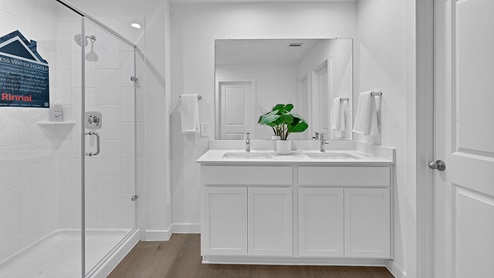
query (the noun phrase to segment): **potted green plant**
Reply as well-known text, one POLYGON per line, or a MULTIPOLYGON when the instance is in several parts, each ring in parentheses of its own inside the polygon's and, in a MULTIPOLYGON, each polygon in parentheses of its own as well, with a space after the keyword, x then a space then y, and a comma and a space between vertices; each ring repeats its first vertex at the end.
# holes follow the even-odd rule
POLYGON ((271 111, 265 114, 260 116, 258 123, 262 125, 266 125, 271 127, 274 133, 274 136, 279 136, 279 139, 276 144, 277 153, 282 154, 291 154, 291 141, 287 139, 291 133, 295 133, 304 132, 308 127, 307 123, 300 115, 291 112, 294 107, 293 104, 278 104, 273 107, 271 111))

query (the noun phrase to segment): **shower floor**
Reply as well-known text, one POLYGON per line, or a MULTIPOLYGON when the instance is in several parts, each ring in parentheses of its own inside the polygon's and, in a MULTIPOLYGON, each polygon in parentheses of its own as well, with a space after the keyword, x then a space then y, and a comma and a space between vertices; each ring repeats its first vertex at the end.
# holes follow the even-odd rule
MULTIPOLYGON (((8 260, 0 264, 0 278, 37 278, 39 277, 62 278, 81 277, 81 242, 80 231, 71 231, 61 230, 50 235, 8 260)), ((90 270, 122 240, 131 230, 125 230, 90 230, 86 232, 86 273, 90 270)))

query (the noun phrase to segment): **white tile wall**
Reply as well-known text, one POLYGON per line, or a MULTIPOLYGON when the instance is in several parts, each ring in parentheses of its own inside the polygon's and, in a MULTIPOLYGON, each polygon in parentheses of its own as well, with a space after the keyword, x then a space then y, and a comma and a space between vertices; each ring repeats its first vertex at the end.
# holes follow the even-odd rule
MULTIPOLYGON (((58 221, 57 209, 58 205, 57 166, 57 148, 61 146, 60 142, 57 136, 57 130, 52 127, 41 127, 35 123, 48 119, 48 109, 20 108, 11 108, 5 107, 0 109, 0 258, 0 262, 35 241, 54 231, 57 227, 58 221)), ((36 1, 18 0, 0 0, 0 37, 16 30, 21 31, 26 38, 36 40, 38 44, 38 51, 50 64, 50 90, 52 103, 59 94, 58 89, 57 52, 58 44, 56 38, 56 21, 52 5, 43 5, 47 0, 36 1)))
MULTIPOLYGON (((74 120, 78 123, 73 126, 39 126, 36 122, 48 120, 48 109, 0 108, 0 201, 0 262, 29 245, 57 229, 80 229, 81 201, 80 117, 81 93, 81 59, 80 48, 74 41, 74 35, 80 33, 80 18, 73 13, 57 8, 57 2, 50 0, 0 0, 0 36, 19 29, 27 38, 37 40, 40 54, 50 63, 50 102, 63 104, 65 120, 74 120)), ((86 61, 86 110, 97 110, 103 112, 103 127, 99 132, 102 137, 101 156, 86 159, 86 219, 88 228, 106 229, 131 228, 135 225, 135 203, 129 200, 135 192, 135 167, 144 173, 144 158, 136 166, 135 155, 144 156, 144 151, 135 152, 135 144, 136 116, 141 123, 138 130, 144 131, 144 108, 136 115, 134 109, 136 102, 134 95, 134 83, 129 81, 134 69, 134 55, 130 48, 91 24, 87 24, 86 34, 97 36, 93 51, 98 55, 98 62, 86 61)), ((144 31, 127 30, 126 36, 144 46, 144 31)), ((105 21, 118 31, 121 23, 135 18, 109 18, 105 21)), ((141 74, 139 82, 141 95, 145 77, 141 74)), ((89 141, 87 147, 94 148, 94 141, 89 141)), ((141 52, 139 63, 143 66, 144 60, 141 52)), ((136 104, 144 105, 143 97, 136 104)), ((141 183, 144 175, 139 175, 141 183)), ((87 51, 92 50, 89 43, 87 51)), ((139 18, 143 23, 145 18, 139 18)))

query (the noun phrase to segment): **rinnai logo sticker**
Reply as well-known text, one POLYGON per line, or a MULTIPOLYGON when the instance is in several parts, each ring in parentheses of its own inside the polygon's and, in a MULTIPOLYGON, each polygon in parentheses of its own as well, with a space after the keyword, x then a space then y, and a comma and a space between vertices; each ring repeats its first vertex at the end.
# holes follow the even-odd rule
POLYGON ((22 107, 49 108, 49 69, 48 62, 41 57, 37 50, 37 42, 32 40, 28 41, 19 31, 15 31, 0 38, 0 107, 22 107))

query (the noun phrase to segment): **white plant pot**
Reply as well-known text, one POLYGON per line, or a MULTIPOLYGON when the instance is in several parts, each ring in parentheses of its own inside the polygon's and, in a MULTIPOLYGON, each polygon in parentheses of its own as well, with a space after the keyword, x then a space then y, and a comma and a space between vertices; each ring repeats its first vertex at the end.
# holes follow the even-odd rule
POLYGON ((279 154, 284 154, 282 155, 290 154, 291 152, 291 141, 289 140, 277 140, 276 143, 276 152, 279 154))
POLYGON ((279 140, 282 138, 279 136, 272 136, 271 139, 274 141, 279 140))

